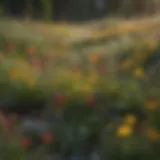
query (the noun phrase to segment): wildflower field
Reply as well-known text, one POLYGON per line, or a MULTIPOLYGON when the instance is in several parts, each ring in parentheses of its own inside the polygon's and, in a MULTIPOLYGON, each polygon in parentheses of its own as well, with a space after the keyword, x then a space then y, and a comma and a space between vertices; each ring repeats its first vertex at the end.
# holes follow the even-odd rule
POLYGON ((106 32, 97 33, 89 39, 67 45, 59 42, 52 45, 48 45, 41 43, 36 43, 24 40, 12 39, 4 36, 0 36, 0 106, 1 112, 0 116, 1 120, 0 153, 0 158, 7 160, 41 159, 86 160, 108 159, 113 160, 131 159, 138 160, 158 160, 160 157, 160 79, 159 71, 160 67, 160 36, 157 29, 144 31, 141 26, 142 30, 138 31, 125 33, 118 28, 119 34, 115 35, 112 30, 110 35, 103 37, 106 32))

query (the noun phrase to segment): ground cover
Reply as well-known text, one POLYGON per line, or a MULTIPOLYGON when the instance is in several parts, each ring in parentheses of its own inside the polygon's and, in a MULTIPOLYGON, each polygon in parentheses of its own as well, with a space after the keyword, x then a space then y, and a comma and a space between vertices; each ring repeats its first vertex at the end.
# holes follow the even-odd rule
POLYGON ((3 153, 2 157, 9 160, 17 157, 26 158, 26 154, 35 159, 46 159, 46 157, 52 159, 58 155, 65 159, 69 158, 72 159, 81 158, 83 160, 99 156, 101 160, 109 158, 114 160, 127 158, 134 159, 159 159, 160 121, 159 117, 160 111, 159 77, 160 62, 160 44, 157 19, 151 22, 153 23, 141 22, 134 26, 131 22, 118 29, 102 29, 91 34, 90 38, 77 39, 69 42, 60 40, 61 36, 54 37, 54 43, 46 36, 43 41, 37 41, 27 38, 19 38, 12 36, 6 36, 6 34, 1 34, 0 47, 0 99, 2 136, 1 137, 4 142, 1 147, 3 153))

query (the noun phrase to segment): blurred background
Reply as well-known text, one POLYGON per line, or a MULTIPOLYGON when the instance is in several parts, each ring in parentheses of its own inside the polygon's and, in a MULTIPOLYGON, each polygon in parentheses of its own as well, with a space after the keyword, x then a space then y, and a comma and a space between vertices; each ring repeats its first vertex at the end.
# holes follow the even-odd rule
POLYGON ((160 154, 160 43, 160 0, 1 0, 0 3, 0 159, 5 160, 97 160, 160 160, 160 154))
POLYGON ((121 16, 130 18, 131 17, 136 17, 150 15, 159 12, 160 4, 159 0, 84 0, 80 1, 76 0, 65 0, 67 1, 59 0, 23 0, 25 1, 17 0, 2 0, 1 3, 1 14, 6 16, 13 17, 21 18, 28 17, 36 19, 42 19, 59 20, 78 21, 91 20, 104 17, 105 16, 121 16))

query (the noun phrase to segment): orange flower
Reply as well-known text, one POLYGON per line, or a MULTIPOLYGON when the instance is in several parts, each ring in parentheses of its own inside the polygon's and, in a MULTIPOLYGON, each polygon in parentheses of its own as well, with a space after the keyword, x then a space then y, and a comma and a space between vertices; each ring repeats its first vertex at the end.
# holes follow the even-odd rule
POLYGON ((78 67, 74 67, 76 68, 73 68, 73 74, 79 74, 80 72, 79 68, 78 67))
POLYGON ((51 144, 53 141, 53 135, 49 133, 45 134, 45 135, 41 137, 43 143, 47 144, 51 144))
POLYGON ((32 56, 33 55, 36 53, 36 48, 32 47, 28 49, 28 55, 32 56))
POLYGON ((24 146, 28 146, 32 145, 32 141, 30 137, 24 136, 22 138, 22 143, 24 146))
POLYGON ((99 55, 90 55, 89 57, 89 61, 93 63, 98 61, 99 59, 99 55))
POLYGON ((15 69, 13 69, 10 71, 10 75, 12 79, 16 79, 20 77, 20 75, 21 75, 19 71, 15 69))
POLYGON ((140 78, 145 76, 145 73, 143 69, 141 68, 136 68, 134 71, 134 75, 136 78, 140 78))
POLYGON ((149 99, 147 102, 147 107, 150 109, 155 109, 156 108, 158 104, 157 100, 153 98, 154 99, 149 99))
POLYGON ((152 128, 149 128, 147 132, 148 137, 152 140, 155 141, 159 139, 160 137, 159 133, 156 129, 152 128))

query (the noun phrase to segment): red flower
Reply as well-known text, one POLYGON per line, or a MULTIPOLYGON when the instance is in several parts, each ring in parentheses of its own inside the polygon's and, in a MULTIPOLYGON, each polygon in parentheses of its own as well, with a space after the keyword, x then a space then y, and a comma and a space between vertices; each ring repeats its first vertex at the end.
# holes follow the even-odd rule
POLYGON ((23 137, 22 138, 22 143, 24 146, 28 146, 32 145, 32 141, 30 137, 25 136, 23 137))
POLYGON ((53 142, 54 138, 52 134, 50 133, 49 133, 45 134, 45 135, 41 137, 42 142, 46 144, 51 144, 53 142))
POLYGON ((65 99, 64 96, 59 95, 57 96, 56 97, 56 102, 59 104, 65 103, 64 102, 65 99))
POLYGON ((36 48, 34 47, 32 47, 28 49, 28 55, 32 56, 33 55, 36 53, 36 48))
POLYGON ((91 96, 91 97, 88 98, 88 102, 89 104, 93 104, 95 102, 95 98, 91 96))
POLYGON ((148 100, 148 104, 152 104, 151 105, 156 103, 157 102, 155 98, 149 98, 148 100))
POLYGON ((101 73, 105 72, 106 69, 105 66, 101 66, 99 69, 100 74, 101 73))
POLYGON ((73 73, 75 74, 79 74, 80 72, 79 68, 78 67, 74 67, 76 68, 73 68, 73 73))

